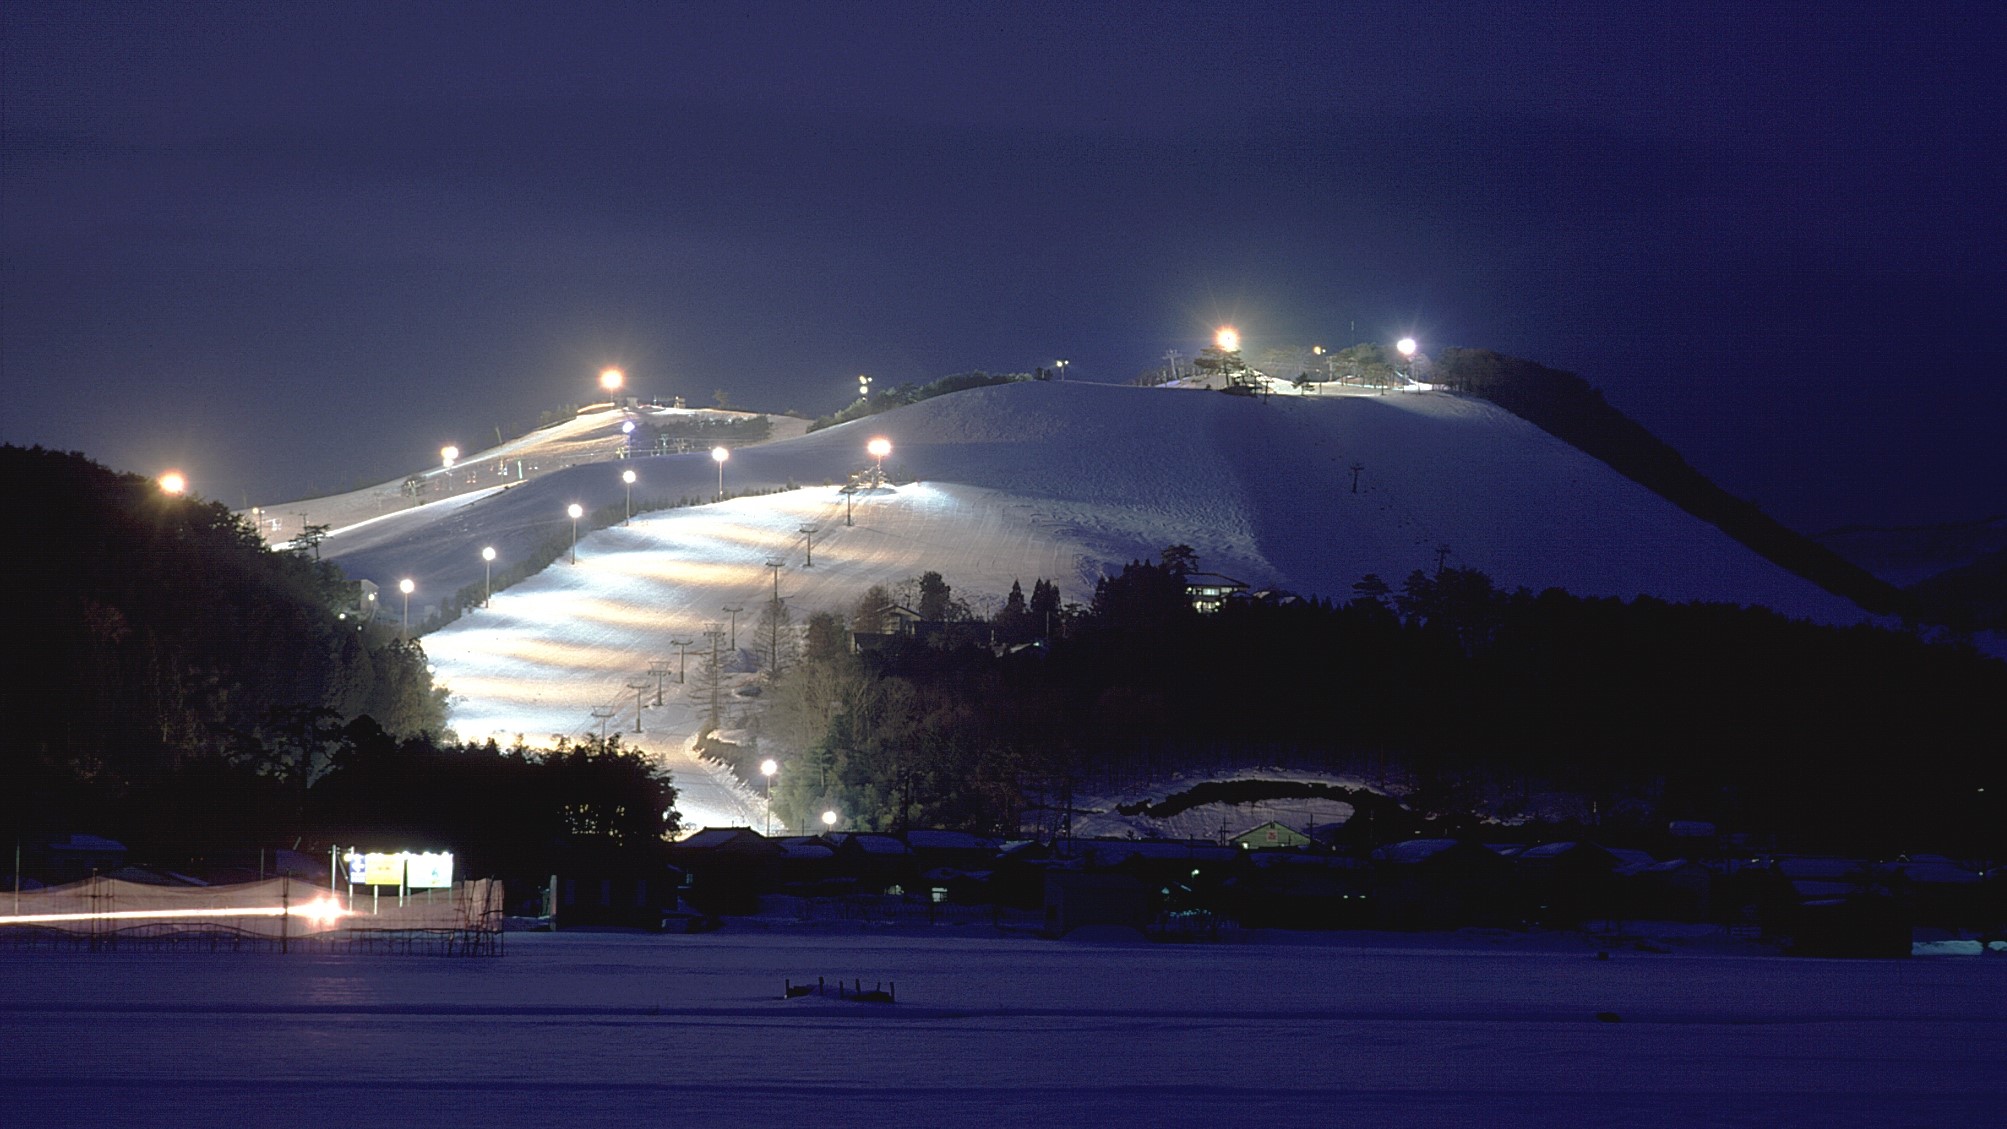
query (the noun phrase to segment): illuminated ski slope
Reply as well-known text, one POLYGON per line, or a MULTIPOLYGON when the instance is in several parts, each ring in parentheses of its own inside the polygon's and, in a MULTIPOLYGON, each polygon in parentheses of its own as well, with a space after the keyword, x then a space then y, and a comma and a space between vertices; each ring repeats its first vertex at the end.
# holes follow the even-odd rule
MULTIPOLYGON (((681 638, 697 640, 728 604, 740 606, 739 646, 751 649, 749 622, 775 581, 767 561, 780 560, 780 589, 795 614, 850 608, 865 588, 937 570, 964 596, 999 599, 1014 580, 1054 579, 1067 600, 1086 600, 1096 577, 1176 542, 1194 546, 1204 568, 1262 586, 1342 599, 1366 572, 1397 586, 1409 572, 1445 563, 1483 569, 1504 587, 1564 587, 1577 594, 1751 603, 1830 623, 1864 619, 1856 607, 1786 572, 1586 455, 1485 402, 1438 393, 1257 400, 1191 391, 1038 382, 956 393, 845 426, 737 450, 723 470, 729 492, 798 488, 716 504, 659 510, 581 537, 576 566, 563 560, 495 597, 492 605, 426 636, 424 645, 451 697, 451 723, 463 738, 542 743, 607 727, 669 757, 691 823, 757 823, 758 797, 681 752, 696 728, 693 707, 673 683, 656 708, 651 676, 636 736, 634 683, 681 638), (893 488, 855 498, 855 526, 844 526, 845 497, 832 485, 870 464, 863 443, 874 434, 891 438, 893 488), (810 569, 801 527, 817 526, 810 569)), ((634 502, 642 507, 713 495, 719 469, 704 453, 578 466, 504 489, 469 494, 336 530, 323 549, 345 569, 393 591, 399 577, 415 579, 414 622, 436 601, 482 579, 481 546, 494 545, 503 564, 569 529, 565 506, 620 507, 623 469, 635 470, 634 502)))

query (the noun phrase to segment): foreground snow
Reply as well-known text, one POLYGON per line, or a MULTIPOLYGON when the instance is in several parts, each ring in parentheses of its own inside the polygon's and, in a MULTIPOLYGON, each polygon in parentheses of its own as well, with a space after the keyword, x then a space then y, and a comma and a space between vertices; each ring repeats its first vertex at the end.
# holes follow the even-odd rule
POLYGON ((1301 1125, 1889 1126, 1997 1123, 2007 1106, 2007 961, 1979 958, 1853 963, 1687 952, 1659 955, 1620 951, 1599 962, 1581 941, 1324 935, 1227 946, 1093 945, 999 937, 965 926, 918 935, 512 935, 500 960, 333 956, 1 953, 0 1121, 13 1125, 561 1125, 606 1124, 899 1126, 1219 1125, 1274 1118, 1301 1125), (820 976, 897 984, 892 1006, 779 999, 783 982, 820 976))

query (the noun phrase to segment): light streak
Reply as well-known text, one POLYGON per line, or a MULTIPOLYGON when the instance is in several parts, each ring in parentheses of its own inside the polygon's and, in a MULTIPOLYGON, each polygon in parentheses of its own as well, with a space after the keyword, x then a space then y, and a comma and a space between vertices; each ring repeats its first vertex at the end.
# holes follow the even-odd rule
POLYGON ((178 918, 304 917, 326 926, 354 912, 344 908, 331 896, 323 896, 310 902, 294 906, 222 907, 183 909, 121 910, 86 912, 0 915, 0 925, 37 924, 90 921, 144 920, 178 918))

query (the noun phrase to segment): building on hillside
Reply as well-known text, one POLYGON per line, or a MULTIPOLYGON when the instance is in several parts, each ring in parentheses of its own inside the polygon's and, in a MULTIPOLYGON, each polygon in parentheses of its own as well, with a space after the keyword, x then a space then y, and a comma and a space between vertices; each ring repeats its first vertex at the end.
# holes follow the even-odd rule
POLYGON ((1227 602, 1248 592, 1249 584, 1220 574, 1205 572, 1188 572, 1183 576, 1186 595, 1194 610, 1203 614, 1217 613, 1224 608, 1227 602))
POLYGON ((1313 845, 1310 837, 1277 821, 1270 821, 1229 839, 1231 845, 1246 850, 1300 849, 1313 845))

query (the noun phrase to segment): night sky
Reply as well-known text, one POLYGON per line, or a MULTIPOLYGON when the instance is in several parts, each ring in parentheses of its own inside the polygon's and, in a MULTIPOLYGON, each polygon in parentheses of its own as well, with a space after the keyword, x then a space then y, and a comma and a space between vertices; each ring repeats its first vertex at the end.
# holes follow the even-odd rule
POLYGON ((858 372, 889 385, 975 369, 1019 371, 1067 357, 1077 378, 1122 382, 1232 321, 1248 349, 1417 336, 1424 347, 1483 346, 1579 372, 1716 479, 1799 529, 1971 519, 2007 511, 2007 238, 2007 5, 1664 5, 1649 15, 1591 4, 384 4, 135 5, 14 1, 4 7, 0 441, 76 449, 122 470, 185 469, 198 492, 238 506, 328 492, 425 466, 448 441, 472 450, 552 406, 588 399, 601 366, 625 366, 634 392, 822 415, 852 398, 858 372))

